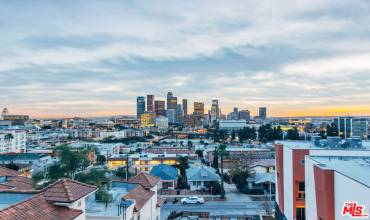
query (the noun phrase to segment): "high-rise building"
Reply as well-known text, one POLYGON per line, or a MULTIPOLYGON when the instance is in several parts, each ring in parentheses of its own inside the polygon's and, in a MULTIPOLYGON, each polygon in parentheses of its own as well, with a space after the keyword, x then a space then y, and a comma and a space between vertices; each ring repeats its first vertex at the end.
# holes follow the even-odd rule
POLYGON ((356 136, 360 137, 364 139, 367 139, 368 137, 368 132, 369 124, 368 119, 364 118, 354 118, 353 121, 353 127, 352 136, 356 136))
POLYGON ((235 107, 234 106, 233 111, 231 114, 231 119, 234 120, 238 120, 239 118, 239 112, 237 107, 235 107))
POLYGON ((145 97, 143 96, 138 96, 137 99, 137 119, 140 120, 141 116, 145 111, 145 97))
POLYGON ((166 114, 165 101, 159 100, 155 100, 155 111, 157 116, 166 116, 166 114))
POLYGON ((146 99, 147 103, 147 109, 145 110, 152 112, 154 112, 154 95, 147 95, 147 101, 146 99))
POLYGON ((183 112, 184 116, 188 115, 188 103, 187 99, 183 99, 182 102, 183 112))
POLYGON ((263 120, 267 118, 267 108, 265 107, 260 107, 259 110, 259 118, 263 120))
POLYGON ((181 104, 177 104, 176 115, 176 123, 181 124, 182 124, 183 120, 184 113, 183 112, 183 106, 181 104))
POLYGON ((204 103, 200 102, 194 102, 194 108, 193 115, 200 116, 204 116, 204 103))
POLYGON ((167 109, 172 109, 176 110, 177 106, 177 97, 174 97, 172 93, 173 92, 168 92, 167 95, 167 109))
POLYGON ((250 120, 250 112, 247 110, 241 110, 240 112, 239 110, 238 116, 239 114, 239 119, 241 119, 246 120, 247 124, 250 120))
POLYGON ((214 122, 218 120, 220 115, 220 111, 219 106, 218 99, 214 99, 213 98, 212 103, 210 114, 210 120, 212 126, 214 122))
POLYGON ((334 123, 337 127, 339 136, 344 137, 342 138, 347 138, 352 136, 353 128, 353 117, 339 117, 334 119, 334 123))
POLYGON ((169 123, 176 123, 176 109, 167 109, 167 113, 166 113, 168 120, 169 123))

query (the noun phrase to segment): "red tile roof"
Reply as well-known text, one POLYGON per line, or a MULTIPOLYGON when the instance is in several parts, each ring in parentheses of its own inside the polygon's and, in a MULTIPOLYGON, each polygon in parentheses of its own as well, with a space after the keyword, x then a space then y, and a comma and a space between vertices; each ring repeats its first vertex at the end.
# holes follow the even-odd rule
POLYGON ((27 219, 48 220, 70 220, 75 218, 82 214, 82 211, 73 209, 70 209, 66 207, 56 206, 48 202, 45 197, 43 193, 40 193, 26 200, 19 203, 13 205, 5 209, 0 211, 0 220, 23 220, 27 219))
MULTIPOLYGON (((97 187, 67 179, 62 179, 49 186, 34 196, 19 203, 13 205, 5 209, 0 211, 0 220, 4 219, 9 220, 38 219, 36 220, 70 220, 75 218, 82 214, 82 211, 68 208, 63 206, 54 205, 55 202, 65 202, 69 203, 77 200, 96 190, 97 187)), ((11 180, 14 185, 22 185, 22 187, 26 187, 29 182, 28 178, 19 176, 11 180)))
POLYGON ((157 199, 157 205, 156 203, 157 207, 161 207, 164 203, 166 200, 167 199, 158 196, 157 199))
POLYGON ((21 175, 19 172, 5 167, 1 167, 0 165, 0 176, 4 176, 13 177, 21 175))
POLYGON ((22 174, 18 172, 4 167, 0 167, 0 176, 4 176, 7 177, 5 182, 0 183, 0 191, 17 191, 21 192, 30 191, 35 191, 33 188, 33 180, 30 178, 28 178, 20 175, 22 174))
POLYGON ((145 188, 150 188, 155 186, 160 180, 158 177, 152 176, 148 174, 144 173, 140 173, 129 180, 129 183, 132 183, 139 184, 145 188))
POLYGON ((94 191, 98 188, 94 186, 86 184, 76 181, 68 179, 62 179, 44 189, 44 195, 46 199, 46 200, 56 202, 64 202, 68 203, 76 201, 94 191))
POLYGON ((141 185, 137 185, 137 186, 122 198, 125 200, 135 200, 136 203, 135 204, 134 211, 140 211, 142 207, 146 204, 147 201, 151 199, 151 197, 156 193, 150 190, 144 189, 141 185))
POLYGON ((30 178, 25 177, 21 176, 18 176, 11 179, 5 183, 4 184, 8 185, 13 187, 13 190, 33 190, 33 180, 30 178))

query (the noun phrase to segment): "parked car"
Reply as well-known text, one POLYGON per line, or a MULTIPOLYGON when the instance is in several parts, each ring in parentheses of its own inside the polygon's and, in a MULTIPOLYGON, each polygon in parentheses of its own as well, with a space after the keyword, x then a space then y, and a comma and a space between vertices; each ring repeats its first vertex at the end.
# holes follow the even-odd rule
POLYGON ((196 196, 193 196, 189 197, 181 199, 181 203, 184 204, 203 204, 204 202, 204 198, 203 198, 196 196))

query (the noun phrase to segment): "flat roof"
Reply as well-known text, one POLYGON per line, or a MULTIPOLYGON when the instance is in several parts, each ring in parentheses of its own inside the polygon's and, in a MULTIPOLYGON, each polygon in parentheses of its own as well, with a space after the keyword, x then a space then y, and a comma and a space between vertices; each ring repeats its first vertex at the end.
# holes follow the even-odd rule
POLYGON ((328 157, 312 156, 311 158, 316 161, 320 163, 320 167, 323 169, 335 170, 335 171, 355 180, 370 188, 370 157, 328 157))
POLYGON ((362 143, 363 148, 336 148, 320 147, 314 146, 312 141, 308 140, 309 141, 289 140, 277 140, 276 139, 275 144, 281 144, 285 147, 287 147, 293 149, 309 149, 313 150, 317 149, 326 150, 352 150, 369 151, 370 149, 370 140, 363 140, 362 143))
POLYGON ((108 204, 107 208, 104 202, 99 202, 95 200, 95 193, 92 194, 86 198, 86 215, 89 216, 114 217, 118 217, 118 206, 123 203, 122 202, 122 198, 137 185, 133 184, 125 183, 121 183, 117 182, 119 183, 112 183, 112 188, 108 191, 112 196, 112 202, 108 204))

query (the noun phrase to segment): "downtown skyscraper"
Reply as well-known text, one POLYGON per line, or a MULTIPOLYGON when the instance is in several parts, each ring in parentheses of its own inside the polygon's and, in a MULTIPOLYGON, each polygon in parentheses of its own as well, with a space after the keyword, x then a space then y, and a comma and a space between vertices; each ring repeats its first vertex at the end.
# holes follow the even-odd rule
POLYGON ((137 104, 136 102, 137 106, 136 108, 137 112, 136 116, 139 121, 141 116, 145 111, 145 97, 143 96, 138 96, 137 99, 137 104))

